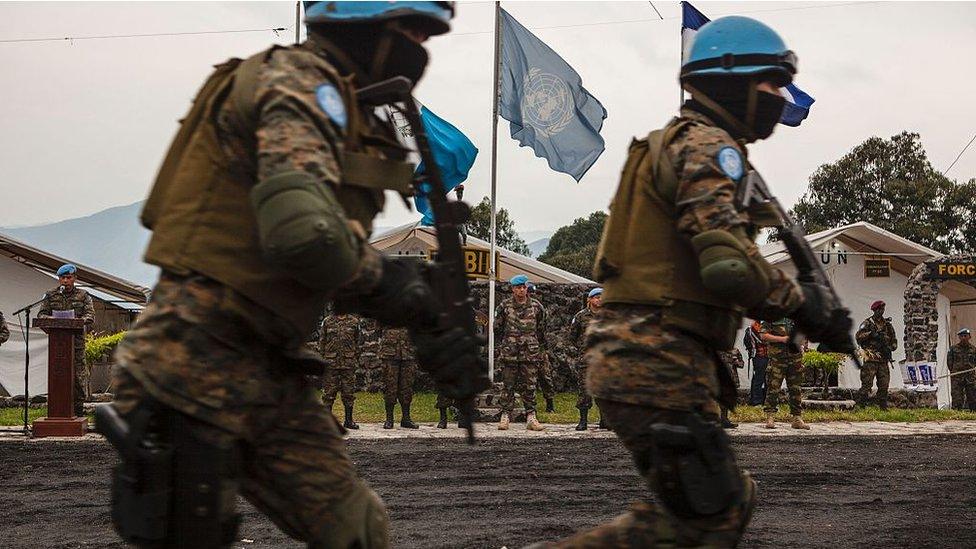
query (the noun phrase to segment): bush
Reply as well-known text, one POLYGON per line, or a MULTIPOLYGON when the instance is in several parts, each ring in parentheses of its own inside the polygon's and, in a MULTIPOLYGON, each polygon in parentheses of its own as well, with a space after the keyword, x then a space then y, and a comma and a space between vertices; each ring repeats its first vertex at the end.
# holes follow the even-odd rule
POLYGON ((840 353, 825 353, 811 350, 804 353, 802 357, 802 362, 805 369, 812 370, 819 370, 822 381, 823 398, 826 400, 829 392, 829 380, 831 375, 835 375, 839 372, 840 366, 844 362, 845 355, 840 353))
POLYGON ((90 369, 93 364, 106 356, 113 351, 122 340, 127 332, 122 331, 117 333, 109 335, 100 335, 92 333, 86 335, 85 340, 85 361, 86 367, 90 369))

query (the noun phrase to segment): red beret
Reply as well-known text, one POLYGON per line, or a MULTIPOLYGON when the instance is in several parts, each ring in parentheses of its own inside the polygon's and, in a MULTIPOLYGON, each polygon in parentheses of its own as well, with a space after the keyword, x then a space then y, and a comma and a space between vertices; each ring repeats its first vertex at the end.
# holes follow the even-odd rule
POLYGON ((870 305, 870 309, 872 310, 876 310, 881 307, 885 306, 885 302, 882 300, 877 300, 870 305))

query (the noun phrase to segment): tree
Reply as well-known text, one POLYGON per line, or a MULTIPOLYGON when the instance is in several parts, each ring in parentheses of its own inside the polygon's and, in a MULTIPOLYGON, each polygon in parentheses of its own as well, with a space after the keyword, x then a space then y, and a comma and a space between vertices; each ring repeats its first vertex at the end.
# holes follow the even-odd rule
POLYGON ((578 218, 571 224, 560 228, 554 233, 549 242, 546 250, 538 259, 543 262, 553 266, 587 278, 591 278, 597 250, 608 214, 602 211, 596 211, 586 218, 578 218))
MULTIPOLYGON (((531 253, 527 245, 516 231, 514 222, 510 219, 508 211, 504 208, 499 208, 496 213, 496 245, 500 247, 522 255, 530 255, 531 253)), ((484 197, 481 202, 473 208, 471 218, 466 225, 469 235, 485 240, 490 242, 491 216, 491 205, 488 197, 484 197)))
POLYGON ((919 134, 905 131, 886 140, 875 136, 858 145, 836 162, 820 166, 810 178, 807 191, 793 208, 794 217, 811 233, 860 221, 866 221, 899 235, 944 253, 972 252, 976 246, 976 178, 960 185, 950 180, 932 167, 922 146, 919 134))

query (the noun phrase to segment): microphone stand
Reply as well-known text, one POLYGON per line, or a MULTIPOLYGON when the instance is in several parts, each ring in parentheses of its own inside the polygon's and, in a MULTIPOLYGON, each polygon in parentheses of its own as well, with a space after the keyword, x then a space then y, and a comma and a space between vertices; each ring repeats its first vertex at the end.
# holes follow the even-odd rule
POLYGON ((20 313, 25 313, 26 319, 26 324, 23 332, 25 348, 24 391, 25 389, 23 416, 23 434, 30 437, 29 416, 29 374, 30 354, 29 344, 30 324, 31 308, 45 301, 46 296, 14 312, 13 315, 19 317, 20 313))

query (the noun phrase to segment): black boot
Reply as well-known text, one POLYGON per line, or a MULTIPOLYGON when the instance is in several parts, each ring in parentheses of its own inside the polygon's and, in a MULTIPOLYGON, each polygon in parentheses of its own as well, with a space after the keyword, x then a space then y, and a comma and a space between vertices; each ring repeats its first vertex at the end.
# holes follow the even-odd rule
POLYGON ((588 416, 589 408, 580 408, 579 411, 580 417, 579 422, 575 429, 577 431, 585 431, 588 426, 588 416))
POLYGON ((601 416, 598 424, 598 428, 601 429, 610 429, 609 423, 607 421, 601 410, 601 416))
POLYGON ((410 404, 405 404, 401 403, 401 407, 402 413, 400 425, 402 427, 412 429, 418 429, 420 426, 413 422, 410 416, 410 404))
POLYGON ((344 405, 344 409, 345 417, 344 422, 342 426, 348 429, 359 429, 359 426, 353 420, 353 405, 344 405))
POLYGON ((461 410, 458 410, 458 428, 466 429, 471 426, 471 422, 472 418, 462 413, 461 410))
POLYGON ((394 410, 395 404, 391 403, 385 403, 386 420, 383 425, 383 429, 392 429, 394 426, 394 410))
POLYGON ((447 408, 438 408, 440 417, 439 421, 436 426, 437 428, 442 429, 447 429, 447 423, 448 419, 447 414, 447 408))
POLYGON ((555 412, 554 403, 554 402, 553 398, 546 398, 546 407, 545 411, 548 412, 555 412))
POLYGON ((726 429, 737 428, 739 425, 730 421, 728 416, 729 410, 723 406, 721 409, 721 426, 726 429))

